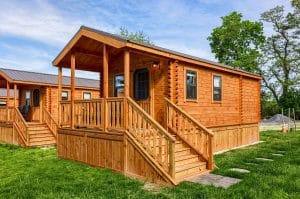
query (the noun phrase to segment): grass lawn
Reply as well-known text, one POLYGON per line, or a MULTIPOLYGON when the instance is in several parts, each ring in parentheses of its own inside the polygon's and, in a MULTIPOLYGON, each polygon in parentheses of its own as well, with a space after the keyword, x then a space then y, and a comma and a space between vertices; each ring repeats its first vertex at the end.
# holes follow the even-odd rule
POLYGON ((300 198, 300 131, 293 133, 289 133, 284 137, 279 131, 269 131, 261 133, 261 140, 266 142, 260 144, 222 154, 215 157, 215 161, 219 169, 215 169, 214 173, 239 178, 243 181, 227 189, 218 188, 185 182, 173 188, 166 187, 162 187, 160 192, 157 193, 143 190, 144 183, 104 169, 96 168, 71 161, 56 158, 56 149, 50 149, 46 150, 38 149, 26 149, 9 145, 0 145, 0 198, 112 198, 182 198, 186 199, 191 198, 289 198, 300 198), (227 170, 233 167, 243 168, 250 170, 250 173, 238 173, 227 170), (254 159, 260 157, 275 159, 273 162, 262 162, 254 159), (281 153, 285 156, 273 156, 272 153, 281 153), (253 165, 245 164, 248 162, 257 163, 257 165, 253 165))

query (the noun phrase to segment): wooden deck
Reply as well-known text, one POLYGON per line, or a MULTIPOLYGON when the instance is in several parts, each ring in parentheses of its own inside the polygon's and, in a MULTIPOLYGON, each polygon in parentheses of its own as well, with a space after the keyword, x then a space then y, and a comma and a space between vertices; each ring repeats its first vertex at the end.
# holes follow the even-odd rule
POLYGON ((79 101, 74 100, 75 125, 73 129, 71 125, 72 116, 70 118, 71 106, 69 102, 61 102, 61 127, 58 131, 57 147, 59 156, 63 158, 76 160, 81 162, 114 170, 138 177, 161 183, 177 184, 188 177, 202 174, 213 169, 212 140, 212 132, 194 120, 169 100, 165 99, 166 113, 165 117, 166 124, 158 124, 143 108, 129 97, 127 98, 113 98, 79 101))

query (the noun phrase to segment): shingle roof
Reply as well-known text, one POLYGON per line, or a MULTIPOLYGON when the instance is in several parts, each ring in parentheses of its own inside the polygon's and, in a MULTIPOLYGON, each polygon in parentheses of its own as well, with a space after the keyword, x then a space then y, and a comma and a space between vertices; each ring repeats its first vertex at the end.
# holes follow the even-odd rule
POLYGON ((231 66, 223 64, 205 59, 190 55, 176 51, 161 47, 151 44, 144 43, 135 41, 134 40, 130 40, 126 38, 119 35, 110 33, 100 30, 92 28, 85 26, 81 26, 81 29, 84 29, 95 32, 99 34, 107 36, 120 41, 127 42, 128 42, 142 46, 143 46, 157 50, 164 52, 187 58, 198 61, 214 65, 229 69, 245 73, 257 76, 261 76, 259 74, 253 73, 240 69, 235 68, 231 66))
MULTIPOLYGON (((14 69, 0 68, 0 72, 2 72, 8 76, 8 77, 14 81, 20 81, 24 82, 33 83, 50 84, 57 85, 58 81, 58 75, 49 74, 25 71, 17 70, 14 69)), ((96 80, 84 78, 76 78, 75 81, 75 86, 77 87, 98 88, 99 88, 99 80, 96 80)), ((71 77, 63 76, 62 81, 63 85, 70 86, 70 81, 71 77)))

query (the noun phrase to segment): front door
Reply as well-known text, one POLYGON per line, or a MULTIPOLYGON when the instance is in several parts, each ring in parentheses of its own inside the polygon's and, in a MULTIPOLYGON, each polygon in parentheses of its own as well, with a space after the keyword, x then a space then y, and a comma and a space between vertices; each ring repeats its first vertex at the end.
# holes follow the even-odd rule
POLYGON ((139 69, 134 72, 134 83, 133 88, 134 86, 133 92, 134 98, 137 103, 149 114, 152 115, 150 99, 150 74, 147 68, 144 69, 139 69))

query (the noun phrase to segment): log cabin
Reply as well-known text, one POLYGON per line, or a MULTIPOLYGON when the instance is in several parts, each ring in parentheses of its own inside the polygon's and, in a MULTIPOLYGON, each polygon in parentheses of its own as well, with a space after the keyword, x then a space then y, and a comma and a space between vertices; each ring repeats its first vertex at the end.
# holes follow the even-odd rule
MULTIPOLYGON (((91 28, 82 26, 53 61, 53 65, 58 68, 58 76, 61 77, 62 68, 71 69, 71 96, 70 101, 61 101, 59 108, 59 123, 57 148, 58 156, 63 158, 70 159, 96 166, 108 168, 129 175, 159 183, 177 184, 188 178, 210 172, 214 166, 213 157, 214 153, 256 143, 259 139, 258 123, 260 119, 260 76, 225 65, 156 46, 129 40, 120 36, 91 28), (89 100, 83 102, 75 99, 75 70, 80 70, 100 73, 100 98, 89 100)), ((57 90, 61 90, 64 86, 60 78, 57 90)))
MULTIPOLYGON (((70 99, 70 77, 62 77, 62 82, 65 84, 61 91, 61 95, 58 94, 58 76, 56 75, 8 69, 0 68, 0 142, 25 146, 42 146, 40 147, 55 145, 58 123, 58 102, 62 100, 62 102, 70 99), (62 99, 58 99, 59 95, 62 99)), ((84 100, 96 98, 99 98, 99 81, 85 78, 76 78, 75 93, 75 100, 84 100)))

